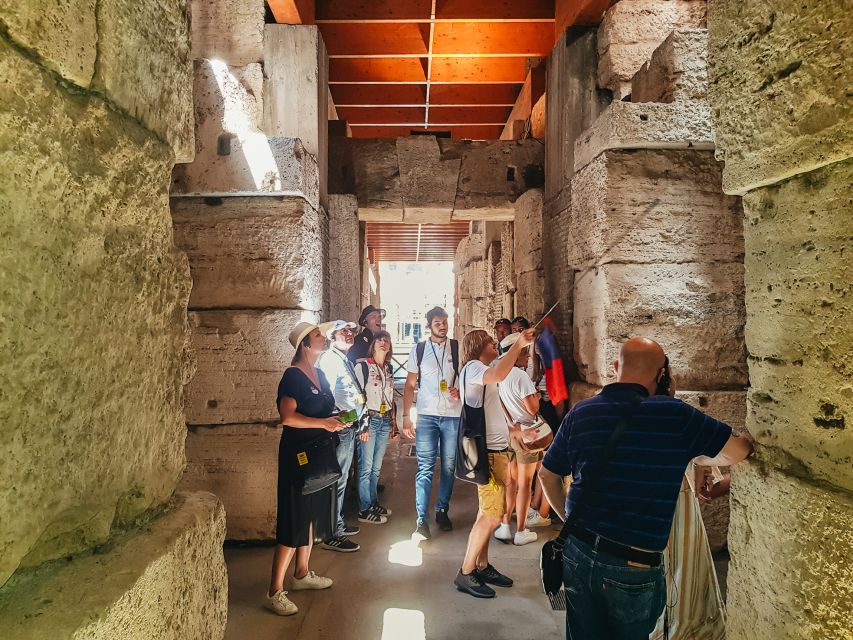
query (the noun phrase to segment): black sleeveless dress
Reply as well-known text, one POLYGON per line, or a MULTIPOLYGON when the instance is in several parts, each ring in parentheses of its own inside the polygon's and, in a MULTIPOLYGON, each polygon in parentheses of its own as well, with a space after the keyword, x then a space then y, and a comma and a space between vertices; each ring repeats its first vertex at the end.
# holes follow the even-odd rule
MULTIPOLYGON (((310 495, 302 495, 299 479, 293 467, 294 456, 289 456, 285 453, 328 432, 323 429, 295 428, 284 425, 279 450, 277 530, 276 543, 290 547, 301 547, 309 544, 309 529, 313 524, 313 540, 326 540, 332 536, 336 526, 338 509, 336 484, 310 495)), ((305 373, 294 366, 285 371, 279 384, 276 406, 280 405, 281 397, 288 396, 297 402, 297 412, 307 417, 318 418, 328 418, 335 412, 335 401, 329 385, 321 370, 317 369, 320 385, 319 390, 305 373)))

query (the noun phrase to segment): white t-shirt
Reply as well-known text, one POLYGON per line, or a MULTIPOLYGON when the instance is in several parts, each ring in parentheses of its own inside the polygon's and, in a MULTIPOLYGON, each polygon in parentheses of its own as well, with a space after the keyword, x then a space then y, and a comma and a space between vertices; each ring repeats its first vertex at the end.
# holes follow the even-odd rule
MULTIPOLYGON (((420 368, 420 386, 417 393, 417 400, 416 404, 418 415, 424 415, 459 418, 461 411, 461 401, 452 398, 448 391, 440 391, 440 380, 445 380, 449 386, 460 386, 457 378, 454 384, 455 377, 450 342, 448 338, 443 345, 438 345, 427 339, 420 368)), ((407 365, 407 372, 417 374, 418 370, 417 355, 417 344, 409 354, 407 365)))
POLYGON ((507 377, 498 386, 500 398, 513 420, 521 424, 533 424, 534 416, 525 408, 524 398, 531 395, 536 395, 537 391, 534 384, 525 370, 514 366, 507 377))
POLYGON ((491 450, 501 450, 509 447, 509 432, 507 420, 500 403, 498 390, 494 384, 485 384, 485 405, 483 405, 483 375, 491 368, 476 359, 467 363, 460 374, 460 379, 465 388, 465 398, 468 405, 474 408, 484 406, 485 411, 487 448, 491 450))

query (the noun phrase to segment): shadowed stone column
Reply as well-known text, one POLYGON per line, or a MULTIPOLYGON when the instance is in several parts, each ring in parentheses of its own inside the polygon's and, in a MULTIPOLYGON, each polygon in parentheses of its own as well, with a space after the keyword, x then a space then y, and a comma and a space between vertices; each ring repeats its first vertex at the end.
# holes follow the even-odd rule
POLYGON ((853 84, 853 29, 846 3, 807 1, 793 7, 784 1, 713 0, 709 4, 711 101, 718 157, 726 163, 722 181, 727 193, 744 194, 745 224, 746 337, 750 374, 747 425, 759 444, 755 459, 738 469, 733 484, 727 633, 730 640, 792 638, 847 639, 853 628, 853 384, 853 326, 850 247, 853 242, 853 108, 848 91, 853 84))

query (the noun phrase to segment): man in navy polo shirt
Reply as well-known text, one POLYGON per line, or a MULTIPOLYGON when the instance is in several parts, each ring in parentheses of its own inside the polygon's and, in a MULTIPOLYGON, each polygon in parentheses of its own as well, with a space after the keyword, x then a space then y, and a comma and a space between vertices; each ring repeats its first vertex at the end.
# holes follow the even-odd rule
POLYGON ((672 384, 667 395, 654 395, 661 379, 667 374, 663 349, 653 340, 634 337, 624 343, 615 365, 618 382, 605 386, 599 395, 576 404, 563 420, 562 426, 546 455, 540 476, 547 500, 558 513, 570 513, 579 500, 584 500, 563 552, 564 578, 567 602, 567 639, 576 640, 618 639, 623 640, 647 640, 667 602, 661 554, 667 544, 683 474, 691 459, 700 465, 734 465, 752 453, 750 440, 733 435, 730 427, 675 398, 672 384), (594 490, 588 493, 590 471, 597 468, 608 439, 622 416, 627 416, 626 427, 594 490), (572 476, 571 492, 566 497, 563 477, 572 476))

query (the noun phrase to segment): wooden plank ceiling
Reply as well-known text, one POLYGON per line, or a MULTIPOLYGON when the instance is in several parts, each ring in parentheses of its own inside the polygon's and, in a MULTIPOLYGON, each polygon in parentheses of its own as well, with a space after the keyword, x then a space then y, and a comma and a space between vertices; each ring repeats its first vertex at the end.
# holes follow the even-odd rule
POLYGON ((445 132, 459 139, 498 139, 530 68, 541 63, 554 46, 555 0, 316 0, 313 7, 304 1, 301 13, 295 1, 272 0, 269 4, 279 22, 295 22, 294 14, 301 14, 300 21, 318 24, 329 55, 329 79, 332 98, 339 117, 352 127, 352 137, 393 137, 411 134, 411 130, 445 132))
POLYGON ((456 221, 445 224, 435 225, 426 224, 380 223, 367 223, 367 243, 372 252, 374 260, 386 262, 453 261, 458 243, 469 234, 470 223, 466 221, 456 221))

